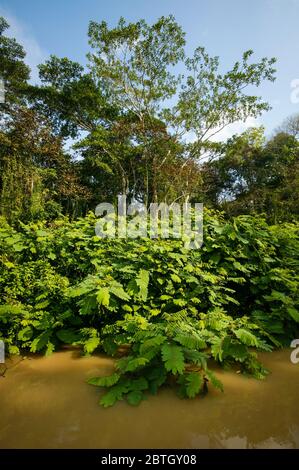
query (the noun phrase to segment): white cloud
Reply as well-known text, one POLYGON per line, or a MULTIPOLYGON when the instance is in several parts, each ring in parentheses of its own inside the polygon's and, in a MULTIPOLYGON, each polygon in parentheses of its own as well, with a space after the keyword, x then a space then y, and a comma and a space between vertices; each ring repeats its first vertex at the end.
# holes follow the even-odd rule
POLYGON ((240 134, 244 132, 249 128, 253 127, 257 127, 261 126, 261 122, 256 118, 252 117, 248 117, 245 121, 237 121, 227 126, 223 129, 213 136, 212 135, 211 140, 215 142, 220 141, 225 141, 230 138, 234 135, 236 134, 240 134))
POLYGON ((6 19, 10 26, 6 33, 10 37, 14 37, 24 48, 26 52, 25 63, 30 67, 31 71, 31 82, 35 83, 39 81, 37 65, 41 63, 45 60, 48 55, 42 48, 34 37, 31 33, 26 25, 21 21, 7 11, 0 7, 0 16, 2 16, 6 19))
MULTIPOLYGON (((248 129, 254 127, 260 127, 262 124, 260 120, 253 117, 248 117, 245 122, 243 121, 236 121, 236 122, 226 126, 225 128, 216 133, 217 128, 212 129, 210 133, 205 137, 209 140, 215 142, 225 142, 234 135, 238 135, 244 132, 248 129)), ((189 132, 185 134, 185 140, 188 144, 196 141, 196 136, 193 132, 189 132)), ((209 152, 202 152, 200 159, 202 161, 208 160, 210 156, 209 152)))
MULTIPOLYGON (((214 142, 224 142, 231 137, 236 134, 240 134, 247 130, 248 128, 261 126, 262 124, 259 119, 252 117, 248 117, 245 122, 243 121, 237 121, 234 123, 228 125, 223 129, 217 132, 217 128, 212 129, 206 136, 206 139, 209 139, 214 142)), ((191 143, 196 141, 196 136, 194 132, 190 131, 185 134, 184 138, 187 143, 191 143)))

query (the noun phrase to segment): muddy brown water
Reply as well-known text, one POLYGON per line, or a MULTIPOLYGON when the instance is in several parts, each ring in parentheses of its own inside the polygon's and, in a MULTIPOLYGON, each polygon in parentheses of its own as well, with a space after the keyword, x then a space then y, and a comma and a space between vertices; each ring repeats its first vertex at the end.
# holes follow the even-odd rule
POLYGON ((114 366, 112 360, 104 356, 82 357, 75 351, 58 352, 49 357, 36 357, 27 359, 8 369, 4 377, 0 377, 0 448, 189 448, 299 448, 299 364, 295 365, 290 362, 290 349, 260 355, 263 362, 272 372, 263 382, 231 372, 217 370, 217 375, 223 382, 225 389, 224 393, 211 389, 207 397, 190 400, 180 400, 171 388, 165 388, 135 408, 121 401, 109 410, 98 406, 99 390, 87 384, 85 380, 92 376, 109 374, 114 366))

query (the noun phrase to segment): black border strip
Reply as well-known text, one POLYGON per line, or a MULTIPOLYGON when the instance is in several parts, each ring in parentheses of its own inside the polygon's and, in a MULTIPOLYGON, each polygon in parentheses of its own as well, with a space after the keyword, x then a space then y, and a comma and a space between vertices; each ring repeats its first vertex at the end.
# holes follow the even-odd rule
POLYGON ((215 464, 220 466, 227 464, 230 469, 251 466, 256 464, 268 466, 274 464, 284 468, 288 463, 292 466, 299 462, 299 449, 252 449, 246 450, 204 449, 200 450, 182 449, 97 449, 88 450, 82 449, 40 449, 36 450, 18 449, 0 450, 0 466, 4 469, 4 465, 18 464, 22 465, 27 464, 34 467, 35 463, 39 468, 44 465, 58 464, 60 469, 62 464, 66 469, 71 467, 85 469, 86 465, 92 465, 96 468, 114 468, 118 467, 127 468, 142 468, 173 465, 177 465, 182 468, 187 467, 211 469, 211 465, 215 464))

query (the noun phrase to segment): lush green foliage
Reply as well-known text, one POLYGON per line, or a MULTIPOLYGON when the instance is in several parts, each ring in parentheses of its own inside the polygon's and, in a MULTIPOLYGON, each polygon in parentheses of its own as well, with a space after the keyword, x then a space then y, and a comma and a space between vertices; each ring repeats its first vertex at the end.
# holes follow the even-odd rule
MULTIPOLYGON (((210 200, 210 204, 222 206, 228 215, 234 215, 242 213, 263 213, 271 223, 277 223, 283 221, 297 220, 299 214, 297 201, 299 197, 299 149, 298 142, 287 127, 284 132, 278 132, 270 139, 266 141, 263 128, 245 130, 243 134, 229 139, 222 147, 217 159, 205 166, 203 187, 207 192, 206 200, 210 200)), ((297 121, 293 118, 292 123, 297 121)))
POLYGON ((131 404, 138 403, 146 390, 153 392, 172 375, 181 395, 191 396, 204 391, 208 380, 220 387, 207 365, 207 360, 212 359, 226 366, 236 364, 239 370, 261 378, 265 373, 252 349, 267 350, 287 343, 297 335, 299 319, 298 272, 298 226, 290 224, 269 227, 262 219, 249 216, 240 216, 227 223, 222 216, 206 211, 204 218, 204 245, 199 249, 187 250, 181 240, 119 239, 100 239, 94 235, 95 218, 92 214, 71 224, 64 218, 51 223, 22 224, 18 232, 3 222, 0 232, 0 288, 1 294, 0 317, 0 331, 12 354, 24 349, 50 353, 62 343, 81 345, 87 355, 100 348, 111 355, 118 355, 124 346, 128 355, 116 361, 116 373, 110 378, 93 379, 91 383, 111 387, 101 402, 106 406, 125 396, 131 404))
MULTIPOLYGON (((114 28, 103 22, 90 22, 88 32, 90 50, 87 56, 87 68, 65 57, 61 58, 51 55, 39 68, 40 83, 36 86, 29 83, 29 70, 24 61, 25 49, 6 34, 8 23, 0 17, 0 78, 4 79, 6 102, 0 104, 0 213, 12 223, 57 218, 61 213, 74 217, 85 214, 102 201, 114 202, 120 193, 127 195, 128 199, 142 201, 147 205, 151 202, 195 199, 202 202, 211 201, 206 195, 208 186, 202 161, 208 156, 212 158, 220 146, 211 138, 229 124, 257 116, 269 109, 269 104, 251 92, 264 81, 275 81, 274 58, 253 60, 253 50, 245 51, 229 70, 223 71, 218 57, 211 57, 203 47, 197 47, 189 57, 185 49, 185 34, 173 16, 169 14, 148 25, 143 19, 129 24, 122 17, 114 28), (71 152, 67 149, 75 136, 79 137, 71 152), (177 74, 178 68, 185 73, 177 74)), ((211 189, 217 200, 218 187, 211 189)))
POLYGON ((149 25, 143 20, 128 24, 122 17, 114 29, 104 23, 90 22, 88 34, 91 49, 87 57, 88 69, 69 59, 52 56, 39 67, 40 85, 31 85, 23 47, 6 34, 7 22, 0 17, 0 76, 4 81, 6 101, 0 104, 0 215, 4 217, 0 224, 0 337, 4 339, 11 354, 25 350, 49 354, 63 344, 80 345, 87 355, 98 349, 117 357, 115 373, 109 377, 91 379, 91 383, 109 389, 101 401, 105 407, 124 397, 133 405, 165 383, 175 384, 181 396, 193 397, 206 392, 208 382, 221 389, 221 384, 208 367, 214 361, 260 378, 266 373, 256 356, 256 350, 267 350, 285 344, 297 334, 299 320, 298 281, 298 223, 270 226, 257 214, 266 213, 267 222, 296 221, 298 217, 298 118, 288 121, 282 131, 266 142, 261 129, 252 129, 225 142, 215 142, 215 135, 229 124, 257 116, 269 109, 269 104, 250 92, 264 81, 274 81, 274 58, 252 62, 252 50, 247 50, 229 71, 223 73, 218 57, 212 57, 200 46, 188 57, 185 50, 185 34, 171 14, 149 25), (119 194, 149 206, 149 202, 200 201, 213 208, 225 208, 228 218, 212 211, 205 213, 204 244, 200 249, 187 250, 182 240, 140 239, 100 239, 94 235, 95 217, 88 212, 102 201, 114 203, 119 194), (71 153, 66 145, 74 136, 79 138, 71 153), (177 75, 178 65, 185 75, 177 75))

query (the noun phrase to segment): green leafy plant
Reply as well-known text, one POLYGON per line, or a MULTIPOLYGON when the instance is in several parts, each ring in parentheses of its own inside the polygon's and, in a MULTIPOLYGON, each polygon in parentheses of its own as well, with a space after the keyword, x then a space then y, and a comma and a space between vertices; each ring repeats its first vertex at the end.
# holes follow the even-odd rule
POLYGON ((106 352, 116 354, 123 341, 130 346, 126 355, 115 362, 115 372, 107 377, 94 377, 89 380, 89 384, 109 388, 99 403, 106 407, 113 405, 116 401, 124 398, 132 405, 136 405, 145 397, 147 393, 156 394, 159 387, 165 384, 177 384, 179 396, 192 398, 206 392, 208 379, 216 387, 222 389, 222 385, 207 367, 208 356, 202 351, 206 346, 205 342, 191 325, 187 323, 185 316, 168 319, 164 318, 160 321, 155 323, 146 320, 142 317, 127 315, 125 320, 119 321, 110 327, 106 327, 103 332, 104 339, 103 344, 106 352))
MULTIPOLYGON (((161 385, 173 383, 183 397, 204 393, 209 382, 217 384, 208 366, 209 361, 261 378, 267 373, 258 360, 256 350, 268 351, 286 344, 297 334, 299 322, 298 269, 298 227, 294 224, 270 226, 260 217, 240 216, 228 221, 220 214, 205 210, 204 219, 204 244, 200 249, 188 250, 181 239, 100 239, 94 236, 95 215, 72 222, 63 219, 49 223, 21 224, 18 231, 5 224, 0 227, 0 330, 11 354, 26 350, 49 354, 63 344, 80 346, 86 355, 100 349, 113 356, 119 351, 124 350, 127 356, 116 361, 115 384, 98 378, 96 384, 116 390, 116 396, 136 402, 161 385)), ((112 391, 106 400, 115 402, 112 391)))

